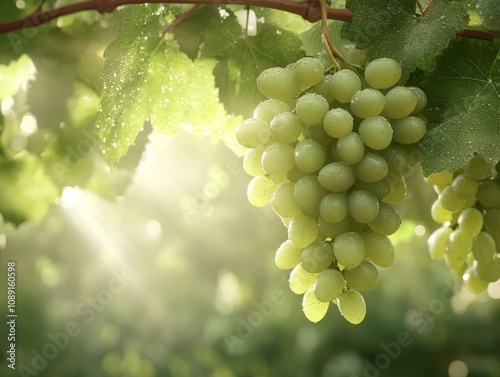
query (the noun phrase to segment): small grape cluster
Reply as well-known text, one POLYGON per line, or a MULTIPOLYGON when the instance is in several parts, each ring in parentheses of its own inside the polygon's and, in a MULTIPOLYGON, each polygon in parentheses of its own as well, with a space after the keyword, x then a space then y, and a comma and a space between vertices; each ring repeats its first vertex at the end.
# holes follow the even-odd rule
POLYGON ((481 155, 476 154, 468 162, 465 167, 454 172, 444 171, 432 174, 426 178, 427 182, 433 185, 438 196, 432 207, 432 216, 435 221, 442 224, 428 239, 429 252, 432 259, 439 260, 444 258, 445 262, 472 293, 478 294, 486 290, 489 284, 500 279, 500 176, 498 172, 500 165, 489 164, 481 155))
POLYGON ((420 88, 395 86, 400 79, 402 70, 398 62, 391 59, 377 59, 366 65, 363 78, 352 69, 342 69, 330 74, 319 59, 306 57, 284 68, 271 68, 262 72, 257 79, 257 85, 261 93, 268 97, 255 108, 253 118, 243 121, 236 130, 236 138, 242 146, 249 148, 243 160, 244 170, 253 177, 248 187, 247 196, 252 205, 260 207, 271 203, 273 209, 288 229, 288 239, 276 250, 275 261, 280 269, 292 269, 289 281, 291 290, 297 294, 303 294, 303 309, 306 317, 313 322, 318 322, 325 316, 330 302, 334 302, 345 319, 355 325, 365 318, 366 308, 364 298, 359 292, 374 289, 380 280, 377 267, 389 267, 394 262, 394 248, 388 236, 399 228, 401 220, 397 210, 391 205, 402 200, 406 194, 405 174, 417 163, 414 143, 421 139, 426 131, 426 121, 418 114, 426 106, 426 96, 420 88))

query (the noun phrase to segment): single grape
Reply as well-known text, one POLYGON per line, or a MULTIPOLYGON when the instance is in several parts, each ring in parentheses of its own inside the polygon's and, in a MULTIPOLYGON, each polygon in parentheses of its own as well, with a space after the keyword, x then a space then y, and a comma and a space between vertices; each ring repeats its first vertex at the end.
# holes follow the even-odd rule
POLYGON ((484 208, 491 208, 495 207, 500 208, 500 185, 496 181, 490 180, 482 180, 479 184, 476 196, 478 200, 484 208))
POLYGON ((348 289, 340 295, 337 299, 337 304, 340 312, 343 317, 349 322, 353 324, 358 324, 362 322, 366 314, 366 305, 363 297, 360 293, 352 289, 348 289))
POLYGON ((301 211, 308 216, 316 218, 319 216, 319 205, 322 198, 327 192, 325 188, 321 186, 318 180, 318 177, 314 175, 310 175, 300 179, 300 180, 295 183, 294 192, 294 202, 301 211))
POLYGON ((401 77, 402 71, 400 64, 396 61, 392 59, 386 58, 379 58, 381 59, 376 59, 369 63, 365 68, 365 78, 367 82, 372 88, 379 89, 386 89, 394 85, 398 82, 401 77))
POLYGON ((295 110, 298 117, 303 122, 308 125, 318 125, 322 123, 325 116, 329 109, 329 104, 325 98, 318 94, 312 93, 308 93, 299 98, 297 102, 295 110))
POLYGON ((488 209, 484 215, 483 222, 485 227, 491 235, 495 235, 500 234, 500 209, 492 208, 494 209, 488 209))
POLYGON ((318 300, 324 302, 328 302, 332 301, 336 299, 341 295, 345 285, 344 276, 338 270, 330 269, 324 269, 317 277, 313 287, 314 294, 318 300))
POLYGON ((294 198, 294 184, 289 182, 280 185, 276 189, 273 194, 271 202, 273 210, 278 216, 283 217, 292 217, 298 214, 301 210, 295 205, 294 198))
POLYGON ((274 67, 261 72, 257 78, 257 86, 260 92, 267 97, 274 99, 285 100, 293 98, 298 93, 299 86, 292 72, 285 68, 274 67))
POLYGON ((329 74, 325 74, 319 83, 312 87, 311 92, 314 93, 318 94, 322 96, 330 103, 334 102, 335 99, 330 89, 330 81, 333 75, 329 74))
POLYGON ((341 221, 346 217, 348 212, 346 195, 342 194, 334 193, 329 193, 322 198, 319 205, 319 211, 321 218, 329 222, 334 223, 341 221))
POLYGON ((337 140, 336 147, 336 151, 338 155, 346 164, 353 165, 357 163, 361 160, 364 155, 365 151, 364 144, 362 140, 358 134, 354 132, 350 132, 337 140))
POLYGON ((352 220, 350 216, 346 216, 344 219, 339 222, 335 223, 331 223, 327 221, 320 217, 318 219, 318 227, 319 233, 323 239, 329 238, 333 240, 339 235, 346 232, 350 231, 352 220))
POLYGON ((396 144, 391 144, 384 150, 379 153, 383 156, 387 163, 389 171, 393 173, 405 176, 412 168, 412 164, 410 161, 410 156, 408 152, 402 145, 396 144))
POLYGON ((359 180, 359 179, 355 181, 354 187, 359 190, 365 190, 369 191, 380 201, 386 198, 390 191, 390 183, 388 178, 384 176, 384 178, 378 181, 372 182, 370 183, 359 180))
POLYGON ((254 110, 253 114, 254 118, 263 120, 269 125, 273 119, 278 115, 284 113, 292 111, 290 107, 287 103, 280 100, 273 99, 269 99, 261 102, 254 110))
POLYGON ((439 200, 443 208, 449 211, 454 212, 460 211, 463 207, 465 203, 466 199, 462 197, 457 195, 452 186, 447 186, 441 193, 439 196, 439 200))
POLYGON ((443 188, 450 184, 452 182, 453 178, 453 173, 448 171, 440 171, 442 172, 434 173, 425 178, 426 182, 431 185, 443 187, 443 188))
POLYGON ((441 227, 436 230, 432 233, 428 239, 427 243, 429 248, 429 252, 431 259, 435 260, 439 260, 443 259, 445 254, 447 241, 449 237, 453 230, 452 228, 448 227, 441 227))
POLYGON ((320 83, 323 78, 324 72, 324 67, 321 61, 318 59, 310 57, 305 57, 296 62, 294 68, 294 72, 296 80, 301 84, 307 86, 312 86, 320 83))
POLYGON ((487 232, 482 231, 473 240, 472 249, 472 253, 476 261, 480 264, 488 263, 494 259, 496 254, 496 244, 494 238, 487 232))
POLYGON ((288 228, 288 236, 291 242, 296 246, 301 248, 305 248, 315 240, 318 234, 318 226, 316 220, 313 219, 301 213, 300 213, 293 217, 288 228))
POLYGON ((477 236, 481 232, 483 225, 483 214, 478 209, 474 208, 467 208, 461 212, 458 219, 459 229, 470 236, 473 237, 477 236))
POLYGON ((366 153, 363 157, 354 167, 354 171, 356 178, 364 182, 371 183, 379 181, 386 177, 388 173, 388 167, 387 163, 384 158, 377 154, 373 153, 366 153))
POLYGON ((325 150, 323 146, 317 142, 308 138, 297 143, 295 147, 294 156, 295 162, 302 171, 312 173, 322 168, 326 160, 327 155, 325 150))
POLYGON ((236 138, 239 143, 243 146, 249 148, 255 148, 260 147, 267 143, 271 135, 271 131, 267 123, 259 119, 250 118, 240 123, 236 130, 236 138))
POLYGON ((315 241, 305 248, 303 250, 300 256, 302 267, 307 271, 313 273, 318 273, 323 271, 328 268, 334 259, 333 247, 330 243, 323 241, 315 241))
POLYGON ((294 149, 290 145, 282 143, 274 143, 267 148, 262 155, 262 161, 261 159, 262 166, 267 173, 273 175, 280 175, 285 174, 292 169, 295 164, 294 157, 294 149))
POLYGON ((360 223, 367 223, 375 220, 378 214, 379 210, 379 203, 376 197, 370 192, 366 190, 355 190, 350 193, 347 198, 347 204, 349 213, 354 220, 360 223))
POLYGON ((413 114, 414 114, 418 113, 426 107, 427 103, 427 98, 425 92, 421 89, 417 87, 409 87, 414 93, 417 99, 417 103, 414 110, 413 109, 413 114))
POLYGON ((247 189, 247 197, 249 201, 253 206, 258 207, 262 207, 270 203, 273 194, 276 187, 273 181, 268 178, 264 176, 255 176, 250 182, 247 189))
POLYGON ((366 59, 367 51, 366 49, 357 49, 354 44, 348 44, 343 46, 342 45, 341 52, 342 54, 347 61, 351 64, 362 66, 364 65, 366 59))
POLYGON ((296 115, 290 112, 282 112, 274 117, 270 123, 270 127, 274 140, 278 142, 285 143, 289 144, 295 142, 300 136, 302 132, 304 124, 302 123, 296 115))
POLYGON ((277 267, 283 270, 293 269, 296 265, 300 263, 301 259, 301 255, 302 249, 297 247, 292 244, 290 240, 287 240, 281 244, 277 250, 275 256, 275 262, 277 267))
POLYGON ((380 116, 374 116, 363 120, 359 126, 359 135, 365 144, 370 148, 376 150, 382 150, 388 147, 391 143, 393 135, 393 131, 391 125, 384 117, 380 116))
POLYGON ((389 204, 382 202, 379 205, 379 212, 376 218, 372 221, 368 223, 369 227, 374 231, 383 235, 390 235, 396 232, 399 228, 401 224, 401 219, 399 214, 397 210, 389 204))
POLYGON ((461 174, 454 178, 452 183, 453 191, 459 196, 467 198, 475 197, 478 189, 478 181, 472 178, 465 174, 461 174))
POLYGON ((293 269, 290 274, 289 281, 289 285, 292 292, 296 294, 303 294, 314 284, 316 277, 320 274, 316 273, 311 273, 304 270, 301 264, 297 264, 293 269))
POLYGON ((340 264, 346 268, 354 268, 358 266, 364 258, 365 252, 365 245, 363 240, 359 234, 354 232, 347 232, 337 236, 333 243, 333 248, 335 257, 340 264))
POLYGON ((400 119, 405 117, 409 115, 413 112, 416 107, 417 103, 417 98, 413 90, 407 87, 397 86, 392 89, 385 95, 386 103, 384 109, 384 114, 393 119, 400 119))
POLYGON ((490 174, 491 168, 490 164, 479 154, 475 154, 467 163, 464 168, 464 173, 470 177, 479 181, 486 178, 490 174))
POLYGON ((257 176, 266 174, 265 170, 262 167, 261 161, 263 152, 264 152, 265 148, 261 147, 260 148, 250 149, 245 155, 243 161, 243 168, 246 173, 251 176, 257 176))
POLYGON ((489 262, 481 264, 477 264, 475 269, 473 273, 480 279, 489 282, 493 282, 497 281, 500 277, 500 259, 496 258, 489 262))
POLYGON ((365 255, 365 259, 371 262, 380 267, 390 267, 393 263, 395 258, 394 249, 393 245, 389 238, 384 235, 380 234, 376 232, 369 232, 361 235, 364 242, 366 251, 365 255))
MULTIPOLYGON (((347 111, 343 109, 339 108, 335 108, 328 111, 325 116, 323 120, 323 126, 328 135, 334 138, 339 138, 347 134, 352 131, 353 127, 353 118, 351 114, 347 111)), ((392 134, 392 127, 391 129, 391 136, 392 134)))
POLYGON ((472 249, 473 242, 473 238, 468 234, 463 232, 459 227, 451 232, 448 238, 446 246, 446 253, 451 257, 456 257, 465 260, 468 254, 472 249))
POLYGON ((386 105, 386 97, 379 91, 375 89, 368 88, 359 91, 354 94, 351 99, 350 104, 350 109, 352 113, 356 116, 360 118, 367 118, 376 116, 381 113, 386 105))
POLYGON ((349 69, 344 69, 335 73, 330 80, 330 89, 334 97, 338 102, 343 103, 349 103, 355 93, 361 90, 361 81, 357 74, 353 71, 349 69))
POLYGON ((325 188, 331 191, 336 192, 342 192, 350 188, 354 184, 355 180, 354 170, 352 166, 348 165, 343 162, 334 162, 324 166, 319 172, 318 179, 321 185, 325 188))
POLYGON ((392 121, 393 135, 393 139, 397 142, 403 144, 410 144, 415 143, 422 139, 425 134, 426 130, 426 124, 421 118, 414 116, 408 116, 403 118, 392 121))
POLYGON ((465 281, 465 286, 471 293, 478 294, 486 290, 489 284, 489 282, 479 279, 471 270, 471 272, 467 274, 467 278, 465 281))
POLYGON ((443 207, 440 200, 438 198, 433 204, 431 208, 431 216, 434 221, 438 223, 443 224, 447 222, 452 220, 453 216, 453 212, 450 211, 444 208, 443 207))
POLYGON ((303 307, 304 314, 309 321, 316 323, 323 319, 327 312, 329 306, 329 302, 323 302, 317 299, 314 293, 312 288, 307 290, 303 297, 302 307, 303 307))
POLYGON ((366 261, 362 261, 358 266, 353 269, 348 269, 344 270, 345 280, 349 287, 356 290, 361 291, 368 291, 374 289, 378 285, 379 279, 379 273, 376 267, 370 262, 366 261))
POLYGON ((392 204, 396 204, 400 202, 404 199, 407 194, 407 189, 406 182, 403 176, 399 174, 390 173, 386 176, 389 178, 390 190, 389 194, 383 200, 384 202, 392 204))

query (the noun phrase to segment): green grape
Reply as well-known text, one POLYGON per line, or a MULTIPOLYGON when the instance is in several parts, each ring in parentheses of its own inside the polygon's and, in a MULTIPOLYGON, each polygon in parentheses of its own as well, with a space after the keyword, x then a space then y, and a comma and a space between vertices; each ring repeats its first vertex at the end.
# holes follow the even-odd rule
POLYGON ((363 259, 365 254, 365 245, 363 240, 359 234, 354 232, 346 232, 337 236, 333 242, 333 248, 336 260, 343 266, 350 269, 357 267, 363 259))
POLYGON ((330 269, 326 269, 320 273, 317 277, 315 282, 313 286, 313 291, 316 298, 320 301, 325 302, 329 302, 334 300, 338 298, 342 293, 345 284, 344 280, 344 276, 338 270, 330 269))
POLYGON ((311 127, 307 127, 307 137, 310 139, 315 141, 321 145, 325 147, 327 147, 331 145, 334 140, 332 137, 327 134, 323 127, 319 126, 320 127, 313 126, 311 127))
POLYGON ((281 143, 275 143, 266 148, 266 149, 262 155, 262 161, 261 159, 262 166, 267 173, 273 175, 280 175, 285 174, 292 169, 295 164, 294 157, 294 149, 287 144, 281 143))
POLYGON ((273 119, 278 115, 282 113, 290 112, 291 110, 290 106, 287 103, 280 100, 273 99, 269 99, 261 102, 254 110, 253 114, 254 118, 259 119, 264 121, 269 125, 273 119))
POLYGON ((330 103, 334 102, 335 99, 333 95, 330 90, 330 81, 333 75, 329 74, 325 74, 319 83, 312 87, 311 92, 314 93, 318 94, 322 96, 330 103))
POLYGON ((435 222, 443 224, 447 222, 452 220, 453 216, 453 212, 450 211, 444 208, 443 207, 440 200, 438 198, 433 204, 431 208, 431 216, 432 218, 435 222))
POLYGON ((356 164, 361 160, 364 155, 365 151, 364 144, 362 140, 358 134, 354 132, 350 132, 337 140, 336 147, 336 151, 341 160, 347 164, 352 165, 356 164))
POLYGON ((328 268, 334 259, 333 247, 330 243, 323 241, 315 241, 305 248, 303 250, 300 257, 302 266, 306 271, 313 273, 318 273, 323 271, 328 268))
POLYGON ((390 186, 389 179, 386 177, 378 181, 369 183, 360 180, 356 180, 354 187, 359 190, 366 190, 371 192, 380 201, 387 197, 390 192, 390 186))
POLYGON ((304 124, 302 123, 296 115, 290 112, 282 112, 274 117, 270 123, 270 127, 274 140, 278 142, 285 143, 289 144, 295 142, 300 136, 302 132, 304 124))
POLYGON ((397 142, 403 144, 412 144, 417 142, 422 139, 426 132, 426 124, 421 118, 414 116, 408 116, 403 118, 392 121, 393 135, 393 139, 397 142))
POLYGON ((380 116, 374 116, 369 118, 365 119, 360 123, 358 132, 363 142, 370 148, 376 150, 382 150, 388 147, 391 143, 393 135, 393 131, 391 125, 384 117, 380 116))
POLYGON ((385 150, 381 151, 381 155, 383 156, 387 163, 389 171, 393 173, 405 176, 412 168, 412 164, 410 161, 410 156, 407 150, 401 145, 395 144, 390 144, 385 150))
POLYGON ((301 264, 297 264, 293 269, 290 274, 289 281, 289 285, 292 292, 296 294, 302 294, 306 292, 314 284, 316 277, 320 274, 316 273, 311 273, 304 270, 301 264))
POLYGON ((300 213, 293 217, 288 228, 288 236, 291 242, 296 246, 301 248, 305 248, 315 240, 318 234, 318 226, 316 220, 313 219, 301 213, 300 213))
POLYGON ((294 192, 294 201, 297 206, 305 215, 316 218, 319 216, 319 205, 321 200, 326 193, 326 189, 320 185, 317 175, 310 175, 300 179, 300 180, 295 183, 294 192))
POLYGON ((417 114, 418 113, 426 107, 427 103, 427 98, 425 92, 421 89, 417 87, 407 87, 412 90, 415 95, 417 99, 417 103, 414 110, 413 109, 413 114, 417 114))
POLYGON ((354 169, 352 166, 348 165, 343 162, 334 162, 324 166, 319 172, 318 179, 321 185, 325 188, 331 191, 336 192, 342 192, 347 190, 354 184, 355 180, 354 169))
POLYGON ((452 183, 453 191, 459 196, 467 198, 471 197, 475 197, 478 189, 478 181, 470 177, 465 174, 461 174, 454 178, 452 183))
MULTIPOLYGON (((323 120, 323 127, 328 135, 334 138, 339 138, 347 134, 352 131, 353 127, 353 118, 351 114, 347 111, 343 109, 339 108, 335 108, 328 111, 325 116, 323 120)), ((392 127, 391 132, 392 134, 392 127)))
POLYGON ((390 235, 396 232, 399 228, 401 224, 401 219, 399 214, 397 210, 389 204, 382 202, 379 205, 379 212, 376 218, 372 221, 368 223, 369 227, 375 232, 379 233, 383 235, 390 235))
POLYGON ((431 259, 435 260, 439 260, 443 259, 445 254, 447 241, 449 237, 453 230, 452 228, 448 227, 442 227, 435 230, 430 236, 427 241, 429 252, 431 259))
POLYGON ((465 286, 471 293, 478 294, 486 290, 489 284, 489 282, 480 279, 473 273, 469 273, 468 275, 467 273, 467 278, 465 281, 465 286))
POLYGON ((277 67, 264 70, 257 78, 257 87, 262 94, 269 98, 283 100, 287 100, 295 97, 299 89, 299 86, 292 72, 288 69, 277 67))
POLYGON ((246 173, 251 176, 257 176, 266 174, 265 170, 262 167, 261 161, 263 152, 264 152, 265 148, 261 147, 260 148, 250 149, 245 155, 243 161, 243 168, 246 173))
POLYGON ((378 214, 379 210, 379 203, 376 197, 370 192, 366 190, 355 190, 350 193, 347 198, 347 204, 349 213, 354 220, 360 223, 367 223, 375 220, 378 214))
POLYGON ((290 240, 287 240, 280 245, 276 252, 275 257, 275 261, 276 265, 279 269, 286 270, 294 268, 298 264, 300 263, 301 259, 301 255, 302 249, 297 247, 292 244, 290 240))
POLYGON ((366 153, 363 157, 354 167, 354 171, 356 178, 364 182, 371 183, 379 181, 385 178, 388 173, 388 167, 387 163, 384 158, 377 154, 373 153, 366 153))
POLYGON ((321 217, 328 222, 335 223, 343 220, 346 216, 348 212, 346 196, 343 194, 333 193, 329 193, 322 198, 319 205, 319 212, 321 217))
POLYGON ((483 225, 483 214, 478 209, 472 208, 467 208, 461 212, 458 219, 459 229, 470 236, 473 237, 477 236, 481 232, 483 225))
POLYGON ((399 174, 390 173, 386 176, 389 178, 390 190, 389 194, 383 200, 384 202, 392 204, 396 204, 400 202, 404 199, 407 194, 407 190, 406 183, 404 177, 399 174))
POLYGON ((489 163, 479 154, 475 154, 467 163, 464 168, 464 173, 470 177, 479 181, 480 180, 487 178, 491 171, 491 167, 489 163))
POLYGON ((358 266, 353 269, 348 269, 344 270, 345 280, 349 287, 356 290, 361 291, 368 291, 374 289, 378 285, 379 279, 379 273, 376 267, 370 262, 366 261, 362 261, 358 266))
POLYGON ((489 233, 493 235, 500 234, 500 209, 488 209, 484 215, 483 222, 485 227, 488 231, 489 233))
POLYGON ((352 223, 352 220, 350 216, 346 216, 344 219, 339 222, 335 223, 331 223, 327 221, 320 217, 318 219, 318 229, 320 234, 323 239, 329 238, 333 240, 339 235, 349 231, 352 223))
POLYGON ((270 203, 276 186, 272 180, 264 176, 255 176, 250 182, 247 189, 247 197, 249 201, 253 206, 258 207, 262 207, 270 203))
POLYGON ((330 89, 334 97, 338 102, 343 103, 349 103, 355 93, 361 90, 361 81, 356 73, 349 69, 344 69, 335 73, 330 80, 330 89))
POLYGON ((390 267, 393 263, 395 258, 394 249, 393 245, 389 238, 384 235, 380 234, 376 232, 370 232, 364 233, 361 236, 364 242, 366 252, 365 253, 365 259, 371 262, 380 267, 390 267))
POLYGON ((295 163, 302 171, 312 173, 319 170, 324 164, 327 156, 324 147, 316 141, 310 139, 306 139, 297 143, 294 153, 295 163))
POLYGON ((303 122, 308 125, 318 125, 322 123, 325 116, 329 109, 329 104, 325 98, 318 94, 312 93, 308 93, 299 98, 297 102, 295 110, 298 117, 303 122))
POLYGON ((294 72, 296 80, 301 84, 305 86, 312 86, 320 83, 323 78, 324 72, 324 67, 321 61, 318 59, 310 57, 305 57, 296 62, 294 68, 294 72))
POLYGON ((459 227, 451 232, 448 238, 446 246, 446 253, 451 257, 456 257, 465 260, 468 254, 472 249, 473 242, 473 238, 468 234, 463 232, 459 227))
POLYGON ((448 171, 440 171, 442 172, 434 173, 425 178, 426 182, 431 185, 443 187, 443 188, 450 184, 452 182, 453 178, 453 173, 452 173, 448 171))
POLYGON ((323 319, 327 312, 329 306, 329 302, 323 302, 317 299, 314 293, 312 287, 305 292, 303 299, 302 305, 304 314, 309 321, 316 323, 323 319))
POLYGON ((489 282, 493 282, 497 281, 500 277, 500 259, 496 258, 491 261, 483 264, 477 264, 475 269, 473 273, 480 279, 489 282))
POLYGON ((296 215, 300 212, 299 208, 295 205, 294 200, 294 184, 289 182, 282 184, 275 190, 271 201, 272 207, 274 211, 278 216, 283 217, 292 217, 296 215))
POLYGON ((278 186, 289 182, 287 178, 286 174, 281 174, 277 175, 268 175, 268 178, 272 180, 276 187, 278 187, 278 186))
POLYGON ((496 181, 490 180, 482 180, 479 184, 476 196, 478 200, 484 208, 490 208, 495 207, 500 208, 500 185, 496 181))
POLYGON ((454 212, 460 211, 463 207, 465 203, 466 199, 457 195, 452 186, 448 186, 440 193, 439 198, 440 202, 443 208, 449 211, 454 212))
POLYGON ((401 77, 402 71, 400 64, 396 61, 392 59, 386 58, 382 58, 374 60, 367 65, 365 69, 365 78, 367 82, 372 88, 379 89, 386 89, 394 85, 398 82, 401 77))
POLYGON ((386 97, 379 91, 375 89, 368 88, 359 91, 354 94, 351 99, 350 104, 350 109, 352 113, 356 116, 360 118, 367 118, 376 116, 381 113, 384 108, 386 104, 386 97))
POLYGON ((292 217, 280 217, 280 221, 281 220, 283 225, 288 229, 290 225, 291 221, 294 218, 292 217))
POLYGON ((267 123, 259 119, 249 118, 240 123, 236 130, 236 138, 239 144, 245 147, 250 148, 255 148, 260 147, 267 143, 271 135, 271 131, 267 123))
POLYGON ((409 115, 413 112, 416 107, 417 103, 417 98, 413 90, 409 88, 401 86, 397 86, 390 90, 385 96, 386 102, 384 112, 389 118, 396 119, 400 119, 405 117, 409 115))
POLYGON ((350 44, 342 46, 341 51, 342 54, 347 61, 351 64, 357 65, 359 66, 363 66, 366 59, 367 51, 368 50, 362 49, 357 49, 354 44, 350 44))
POLYGON ((309 173, 302 171, 299 167, 295 165, 287 174, 287 179, 291 182, 296 182, 302 178, 309 175, 309 173))
POLYGON ((353 324, 358 324, 362 322, 365 317, 366 313, 366 305, 363 297, 360 293, 355 290, 351 289, 346 289, 337 299, 337 304, 340 312, 343 317, 349 322, 353 324))
POLYGON ((447 253, 446 253, 444 257, 444 260, 446 264, 449 268, 453 270, 458 278, 462 278, 462 276, 466 268, 465 259, 464 257, 455 255, 451 255, 447 253))
POLYGON ((487 232, 482 231, 473 240, 472 249, 472 253, 476 261, 480 264, 488 263, 493 260, 496 254, 496 244, 494 238, 487 232))

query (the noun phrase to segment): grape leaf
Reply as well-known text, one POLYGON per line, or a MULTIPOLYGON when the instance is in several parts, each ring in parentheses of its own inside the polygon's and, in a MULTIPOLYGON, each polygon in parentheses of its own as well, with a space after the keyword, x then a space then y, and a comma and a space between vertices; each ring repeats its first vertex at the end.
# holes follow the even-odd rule
POLYGON ((0 65, 0 99, 1 99, 15 95, 22 87, 26 85, 28 81, 33 79, 36 71, 36 69, 32 61, 28 55, 23 54, 16 60, 7 65, 0 65))
POLYGON ((422 166, 425 175, 444 170, 453 171, 461 167, 477 152, 490 162, 498 161, 500 154, 500 61, 499 50, 494 48, 491 43, 463 39, 448 48, 439 59, 435 71, 428 74, 426 79, 422 84, 429 98, 428 108, 437 108, 441 114, 442 122, 435 128, 428 132, 419 145, 422 166))
MULTIPOLYGON (((317 22, 312 25, 309 29, 299 35, 302 43, 302 48, 307 56, 314 56, 318 53, 324 52, 325 48, 321 40, 322 28, 321 23, 317 22)), ((334 44, 339 50, 347 41, 340 39, 341 29, 344 23, 339 21, 328 21, 328 30, 332 40, 334 44)))
POLYGON ((487 29, 493 31, 498 36, 500 36, 500 2, 497 0, 477 0, 476 8, 483 22, 483 26, 487 29))
POLYGON ((180 51, 178 44, 168 35, 162 39, 160 20, 164 7, 156 5, 138 5, 124 8, 121 12, 122 18, 120 30, 116 40, 109 46, 105 53, 106 61, 103 76, 105 89, 101 103, 102 109, 96 124, 97 132, 102 140, 107 161, 115 164, 127 151, 148 119, 153 127, 163 133, 173 134, 182 126, 187 126, 199 133, 220 135, 223 131, 233 126, 237 119, 227 119, 223 106, 219 102, 212 72, 215 64, 215 60, 199 59, 193 61, 180 51))
POLYGON ((415 0, 372 0, 368 2, 361 0, 349 0, 346 5, 353 13, 353 20, 346 32, 346 38, 355 42, 358 48, 370 47, 369 60, 384 57, 393 58, 402 64, 403 74, 400 83, 404 83, 408 78, 410 73, 415 70, 421 60, 428 62, 448 46, 450 39, 455 38, 455 34, 465 28, 468 22, 468 15, 464 5, 444 0, 435 2, 424 17, 416 17, 415 12, 415 0))
MULTIPOLYGON (((263 98, 256 86, 256 77, 264 70, 271 67, 279 66, 283 67, 303 56, 300 39, 296 33, 302 29, 290 30, 295 25, 302 25, 298 22, 294 23, 287 22, 286 25, 279 16, 283 16, 282 12, 259 8, 254 8, 257 17, 263 21, 257 25, 257 36, 245 36, 233 13, 227 10, 223 17, 212 17, 209 27, 204 35, 201 56, 218 59, 218 63, 215 69, 216 82, 220 90, 220 97, 228 112, 249 116, 255 107, 263 98)), ((296 16, 287 15, 287 20, 292 19, 296 16)))

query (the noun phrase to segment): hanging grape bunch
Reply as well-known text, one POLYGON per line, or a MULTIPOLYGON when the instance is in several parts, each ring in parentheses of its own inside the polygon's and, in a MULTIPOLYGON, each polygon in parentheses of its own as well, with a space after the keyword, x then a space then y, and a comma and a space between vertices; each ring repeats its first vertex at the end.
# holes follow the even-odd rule
POLYGON ((479 155, 475 155, 463 168, 452 173, 447 171, 433 174, 426 179, 428 183, 433 185, 439 196, 432 206, 432 217, 437 222, 444 225, 438 229, 428 239, 429 250, 431 258, 437 260, 444 259, 447 265, 465 285, 470 292, 478 294, 486 290, 489 284, 500 279, 500 178, 498 174, 499 164, 492 166, 479 155))
POLYGON ((392 205, 401 201, 406 195, 405 173, 416 163, 414 144, 424 136, 427 122, 418 114, 426 106, 426 97, 422 90, 414 87, 395 86, 401 78, 401 67, 397 61, 385 58, 372 61, 365 67, 364 78, 352 69, 325 70, 320 59, 306 57, 285 68, 273 68, 263 71, 257 79, 258 89, 268 98, 257 106, 251 119, 247 119, 237 127, 236 136, 239 143, 249 149, 243 160, 244 169, 252 178, 246 195, 253 206, 261 207, 271 203, 273 209, 288 229, 288 238, 276 251, 275 262, 280 269, 292 269, 289 280, 291 290, 297 294, 303 294, 303 310, 309 321, 318 322, 324 317, 331 302, 335 303, 344 318, 355 325, 365 318, 366 306, 360 291, 369 291, 377 286, 379 279, 378 267, 389 267, 394 262, 394 248, 388 236, 399 228, 401 221, 398 213, 392 205))

